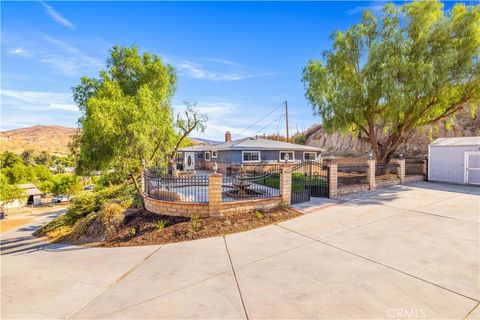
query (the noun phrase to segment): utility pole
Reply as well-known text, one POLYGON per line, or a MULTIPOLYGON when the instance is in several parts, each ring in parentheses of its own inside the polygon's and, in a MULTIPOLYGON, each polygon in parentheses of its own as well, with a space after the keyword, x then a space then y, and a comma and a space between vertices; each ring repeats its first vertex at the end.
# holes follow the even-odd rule
POLYGON ((286 100, 285 102, 285 107, 286 123, 286 139, 288 143, 289 140, 289 133, 288 116, 288 104, 286 100))

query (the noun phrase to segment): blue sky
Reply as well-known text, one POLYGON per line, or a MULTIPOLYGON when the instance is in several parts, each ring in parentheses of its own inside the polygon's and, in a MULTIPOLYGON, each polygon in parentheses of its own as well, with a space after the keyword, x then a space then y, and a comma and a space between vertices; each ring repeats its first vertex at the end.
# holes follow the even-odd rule
POLYGON ((234 139, 256 133, 285 133, 285 127, 281 108, 248 130, 243 130, 288 99, 291 132, 307 128, 321 120, 314 116, 304 97, 304 90, 301 82, 302 70, 310 59, 319 59, 323 50, 331 48, 330 35, 336 30, 344 30, 360 19, 362 10, 369 8, 377 13, 384 3, 378 2, 262 2, 228 3, 145 2, 1 2, 1 129, 5 130, 39 124, 56 124, 74 127, 80 114, 71 99, 71 87, 77 84, 81 75, 96 76, 107 58, 109 49, 114 45, 136 45, 141 49, 160 55, 165 61, 175 66, 178 74, 177 92, 172 102, 176 110, 181 110, 183 101, 197 102, 199 109, 208 114, 210 120, 205 134, 193 134, 199 137, 222 140, 225 131, 230 130, 234 139))

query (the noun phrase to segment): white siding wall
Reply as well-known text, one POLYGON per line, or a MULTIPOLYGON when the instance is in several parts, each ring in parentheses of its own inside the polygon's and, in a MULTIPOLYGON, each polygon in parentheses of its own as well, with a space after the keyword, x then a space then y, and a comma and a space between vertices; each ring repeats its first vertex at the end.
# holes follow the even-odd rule
POLYGON ((429 146, 429 174, 428 179, 431 181, 438 181, 464 184, 464 154, 468 151, 479 151, 479 146, 429 146))

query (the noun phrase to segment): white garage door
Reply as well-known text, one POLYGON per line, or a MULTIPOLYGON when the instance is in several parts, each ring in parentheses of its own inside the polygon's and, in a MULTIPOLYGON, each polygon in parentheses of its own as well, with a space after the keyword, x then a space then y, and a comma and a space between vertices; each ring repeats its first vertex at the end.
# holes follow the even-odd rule
POLYGON ((472 184, 479 184, 480 186, 480 152, 466 152, 465 155, 465 183, 472 184))

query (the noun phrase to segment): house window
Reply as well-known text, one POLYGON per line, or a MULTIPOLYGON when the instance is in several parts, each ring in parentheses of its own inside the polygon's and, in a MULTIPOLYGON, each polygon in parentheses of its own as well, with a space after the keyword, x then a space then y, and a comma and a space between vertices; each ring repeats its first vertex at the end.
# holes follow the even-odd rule
POLYGON ((205 159, 206 161, 210 161, 210 152, 205 152, 205 159))
POLYGON ((260 151, 243 151, 242 154, 242 162, 260 162, 261 157, 260 156, 260 151))
POLYGON ((178 162, 183 161, 183 152, 177 152, 177 156, 176 159, 178 162))
POLYGON ((217 151, 212 151, 212 158, 217 158, 217 151))
POLYGON ((316 160, 316 152, 304 152, 304 161, 312 161, 316 160))
POLYGON ((288 153, 288 161, 295 161, 294 152, 288 151, 280 151, 279 154, 279 160, 281 161, 285 161, 285 158, 288 153))

